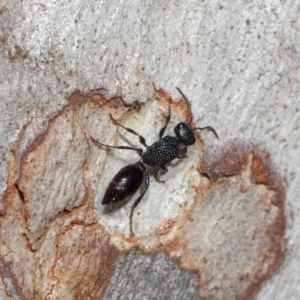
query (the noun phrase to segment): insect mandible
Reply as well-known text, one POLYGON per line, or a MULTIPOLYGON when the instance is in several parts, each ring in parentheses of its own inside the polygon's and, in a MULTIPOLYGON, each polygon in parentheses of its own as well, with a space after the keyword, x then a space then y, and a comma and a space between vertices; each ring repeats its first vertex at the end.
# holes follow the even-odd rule
POLYGON ((186 103, 191 117, 189 122, 179 122, 174 128, 175 136, 168 135, 164 136, 165 131, 171 118, 170 105, 165 124, 161 129, 159 133, 159 139, 151 145, 148 146, 144 137, 131 128, 126 127, 121 124, 110 115, 110 117, 114 124, 139 137, 139 141, 146 149, 138 148, 126 146, 117 146, 107 145, 100 142, 91 137, 92 141, 98 146, 110 149, 132 150, 137 152, 141 159, 137 162, 123 167, 114 177, 109 184, 107 188, 102 201, 102 205, 112 205, 124 201, 137 192, 143 184, 143 188, 139 196, 135 201, 131 209, 130 218, 130 233, 134 236, 132 225, 132 218, 134 210, 145 194, 149 186, 150 182, 149 175, 153 173, 157 181, 159 181, 158 176, 168 171, 166 165, 176 158, 180 159, 184 158, 188 146, 193 145, 196 141, 195 134, 195 130, 210 130, 218 138, 216 131, 210 126, 193 128, 191 125, 193 119, 190 102, 180 89, 175 87, 182 96, 186 103))

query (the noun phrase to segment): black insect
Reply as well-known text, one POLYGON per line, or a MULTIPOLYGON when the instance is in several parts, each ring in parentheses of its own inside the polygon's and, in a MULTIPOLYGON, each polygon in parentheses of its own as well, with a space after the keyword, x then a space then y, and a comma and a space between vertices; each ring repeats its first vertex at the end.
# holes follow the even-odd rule
POLYGON ((175 136, 164 136, 165 131, 170 120, 170 105, 169 110, 165 125, 162 128, 159 133, 159 139, 150 146, 146 144, 145 138, 132 129, 125 127, 118 122, 110 115, 113 122, 127 131, 139 137, 139 141, 146 149, 146 151, 140 148, 125 146, 113 146, 104 144, 97 141, 91 137, 94 143, 103 147, 127 150, 133 150, 137 152, 141 158, 137 163, 125 166, 116 174, 110 183, 105 193, 102 203, 104 205, 111 205, 125 200, 129 197, 136 193, 143 183, 143 189, 138 197, 133 204, 130 215, 130 233, 134 235, 132 228, 132 216, 135 208, 141 200, 148 189, 150 181, 149 174, 154 174, 155 178, 159 181, 159 175, 168 171, 166 165, 176 158, 181 159, 185 156, 188 146, 193 145, 196 140, 194 130, 202 130, 206 129, 212 131, 218 139, 218 136, 215 130, 210 126, 193 128, 191 125, 192 119, 192 115, 190 102, 180 89, 176 88, 184 99, 189 109, 191 117, 188 123, 184 122, 178 123, 174 128, 175 136))

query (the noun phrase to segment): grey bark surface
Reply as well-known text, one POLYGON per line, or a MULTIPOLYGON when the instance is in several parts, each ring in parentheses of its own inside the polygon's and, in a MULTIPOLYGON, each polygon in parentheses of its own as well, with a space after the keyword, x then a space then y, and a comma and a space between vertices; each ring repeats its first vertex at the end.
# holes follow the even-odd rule
MULTIPOLYGON (((0 152, 1 156, 0 175, 0 190, 3 195, 6 188, 12 149, 16 148, 15 142, 22 133, 25 125, 30 124, 27 145, 48 128, 46 123, 67 105, 68 96, 76 90, 86 92, 103 87, 105 97, 121 96, 128 105, 134 101, 145 102, 152 96, 154 91, 152 83, 178 98, 175 86, 181 87, 191 101, 195 120, 198 124, 211 125, 217 130, 221 144, 233 138, 261 141, 270 152, 276 167, 285 179, 287 191, 286 202, 288 225, 286 231, 287 244, 285 261, 275 275, 265 283, 255 299, 262 300, 299 299, 300 263, 300 217, 299 213, 300 171, 299 147, 300 125, 300 30, 299 13, 300 1, 244 1, 166 1, 72 1, 59 3, 55 1, 2 1, 0 3, 0 111, 0 152)), ((164 254, 158 253, 149 260, 141 254, 136 262, 134 252, 114 263, 121 271, 112 275, 113 285, 118 285, 115 294, 129 293, 126 270, 130 264, 142 262, 135 267, 146 273, 147 278, 159 278, 171 273, 175 280, 166 289, 178 288, 173 299, 180 299, 181 289, 185 289, 187 299, 194 299, 197 282, 194 274, 184 273, 178 265, 167 260, 164 254)), ((15 284, 13 280, 0 284, 0 299, 22 299, 22 293, 9 288, 15 284), (11 297, 6 296, 9 290, 11 297)), ((166 283, 161 279, 153 289, 153 295, 159 295, 159 288, 164 289, 166 283)), ((141 286, 136 287, 136 295, 148 294, 144 287, 145 282, 141 278, 141 286)), ((145 126, 142 135, 153 138, 153 128, 145 126)), ((144 219, 144 228, 154 219, 153 214, 144 219)), ((210 144, 217 144, 214 138, 208 135, 206 141, 210 144)), ((105 292, 109 300, 113 286, 105 292)), ((7 265, 3 265, 0 270, 10 272, 7 265)), ((4 204, 0 202, 0 210, 4 212, 4 204)), ((160 197, 159 190, 155 196, 160 197)))

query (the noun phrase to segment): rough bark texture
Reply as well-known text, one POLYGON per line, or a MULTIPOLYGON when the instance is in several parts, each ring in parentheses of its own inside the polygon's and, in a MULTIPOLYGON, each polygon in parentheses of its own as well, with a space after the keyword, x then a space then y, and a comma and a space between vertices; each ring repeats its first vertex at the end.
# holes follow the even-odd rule
MULTIPOLYGON (((276 171, 266 151, 259 145, 243 140, 232 140, 217 147, 206 146, 200 137, 186 157, 169 167, 170 171, 163 176, 164 182, 152 181, 148 192, 133 214, 134 236, 129 232, 129 215, 131 203, 115 207, 110 212, 101 205, 101 195, 105 190, 105 183, 112 177, 114 168, 120 168, 125 150, 113 150, 106 160, 105 150, 92 142, 91 137, 106 144, 112 144, 111 140, 116 129, 110 117, 121 118, 122 124, 134 128, 153 127, 154 137, 164 124, 169 107, 173 115, 168 127, 173 128, 177 122, 190 120, 189 109, 183 100, 174 103, 164 91, 160 90, 144 105, 130 110, 120 99, 112 99, 105 102, 100 94, 94 91, 85 96, 77 92, 71 98, 67 107, 50 121, 45 131, 29 144, 23 153, 16 148, 12 162, 9 186, 3 198, 5 211, 1 219, 1 255, 3 283, 10 281, 5 290, 8 296, 13 295, 26 299, 60 299, 63 294, 65 299, 117 299, 121 298, 176 299, 252 299, 260 287, 262 282, 272 276, 284 258, 284 243, 285 215, 284 210, 285 190, 282 179, 276 171), (95 189, 98 179, 101 183, 95 195, 95 189)), ((121 144, 121 140, 130 142, 134 135, 121 128, 117 144, 121 144)), ((30 124, 24 130, 18 144, 23 145, 27 140, 30 124)), ((138 155, 129 155, 137 161, 138 155)))
POLYGON ((299 1, 245 2, 195 1, 133 1, 126 3, 118 1, 94 1, 84 2, 75 0, 70 2, 40 1, 7 1, 0 4, 1 27, 0 32, 0 133, 0 187, 2 196, 0 204, 0 299, 62 299, 112 299, 184 299, 286 299, 299 299, 299 268, 300 224, 298 195, 300 183, 299 138, 300 134, 299 1), (198 126, 212 125, 221 137, 219 141, 209 132, 203 131, 184 159, 168 166, 169 172, 163 176, 164 184, 156 182, 151 176, 151 187, 133 214, 134 237, 129 236, 129 216, 133 198, 119 208, 103 209, 101 202, 104 191, 114 174, 122 167, 139 159, 135 152, 103 150, 92 143, 90 137, 108 144, 129 144, 140 147, 138 138, 115 126, 110 119, 109 114, 141 133, 150 144, 157 139, 159 130, 164 123, 171 97, 179 102, 171 104, 172 117, 168 134, 179 120, 189 120, 187 109, 174 87, 178 85, 191 100, 194 124, 198 126), (153 82, 167 91, 154 91, 153 82), (147 102, 144 106, 135 105, 136 101, 147 102))

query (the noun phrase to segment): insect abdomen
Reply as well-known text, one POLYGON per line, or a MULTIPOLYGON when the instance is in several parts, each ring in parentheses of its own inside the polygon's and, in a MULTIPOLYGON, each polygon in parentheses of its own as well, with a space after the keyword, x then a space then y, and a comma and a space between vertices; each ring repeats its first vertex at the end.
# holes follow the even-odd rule
POLYGON ((126 166, 121 169, 114 177, 110 183, 106 191, 103 199, 102 204, 107 205, 114 204, 124 200, 128 197, 132 195, 138 190, 141 185, 143 181, 145 171, 145 167, 142 163, 138 162, 138 163, 131 165, 126 166))

